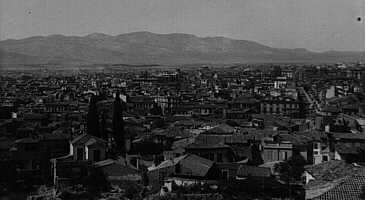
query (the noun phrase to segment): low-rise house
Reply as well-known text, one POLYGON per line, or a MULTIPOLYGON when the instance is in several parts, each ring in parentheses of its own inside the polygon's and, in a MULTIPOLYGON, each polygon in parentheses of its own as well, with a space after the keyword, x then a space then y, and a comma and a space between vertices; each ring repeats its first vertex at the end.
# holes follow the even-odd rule
POLYGON ((210 180, 214 179, 215 175, 213 167, 214 162, 196 155, 191 154, 187 154, 173 159, 164 161, 158 165, 148 168, 148 175, 150 183, 154 186, 161 186, 166 178, 171 177, 169 178, 176 177, 176 180, 174 179, 175 182, 179 181, 179 179, 183 177, 192 180, 210 180))
POLYGON ((235 162, 237 163, 230 162, 232 163, 215 163, 215 167, 217 172, 219 175, 219 180, 222 181, 231 181, 236 179, 237 177, 237 171, 242 164, 235 162))
POLYGON ((85 134, 84 134, 77 137, 71 141, 71 150, 73 157, 74 160, 81 161, 87 161, 96 162, 107 159, 106 158, 107 142, 100 138, 91 135, 85 134))
POLYGON ((152 110, 156 104, 154 98, 147 96, 134 96, 127 98, 128 111, 129 109, 130 111, 142 114, 146 114, 150 112, 151 108, 152 110))
POLYGON ((278 114, 282 114, 292 116, 300 116, 305 113, 300 113, 300 112, 304 105, 304 103, 289 97, 267 97, 260 101, 260 109, 261 113, 278 114))
POLYGON ((44 136, 22 138, 14 142, 14 146, 10 149, 11 153, 12 160, 15 162, 19 177, 34 179, 32 178, 38 179, 40 178, 45 181, 49 180, 51 165, 49 159, 69 154, 69 146, 68 137, 62 134, 56 135, 49 134, 44 136))
POLYGON ((219 144, 210 144, 194 143, 186 147, 186 152, 191 154, 195 154, 215 162, 221 163, 222 162, 231 162, 235 161, 235 157, 233 152, 230 146, 223 144, 217 143, 219 144))
POLYGON ((353 164, 349 164, 344 161, 338 160, 332 160, 334 161, 325 162, 320 164, 307 166, 306 165, 304 174, 306 185, 305 184, 306 195, 306 199, 314 199, 320 196, 334 188, 348 178, 356 174, 364 172, 364 167, 353 164))
POLYGON ((191 137, 190 138, 186 138, 177 140, 172 143, 171 148, 172 149, 165 149, 163 153, 164 157, 164 160, 172 159, 173 158, 178 157, 185 154, 186 152, 185 150, 187 146, 195 142, 195 138, 191 137))
POLYGON ((349 163, 357 163, 364 162, 365 160, 364 156, 365 152, 365 145, 355 146, 347 146, 339 144, 336 144, 335 147, 335 160, 343 160, 349 163))
POLYGON ((97 137, 87 134, 83 134, 78 136, 68 143, 68 153, 63 154, 62 156, 54 157, 50 160, 52 164, 52 169, 53 169, 51 173, 53 177, 57 177, 57 182, 70 182, 81 178, 87 176, 92 165, 92 164, 106 159, 107 142, 97 137))
POLYGON ((140 172, 136 169, 128 165, 124 162, 116 160, 108 159, 94 163, 93 165, 96 169, 100 170, 106 178, 106 179, 112 183, 116 184, 119 182, 128 181, 141 182, 142 178, 140 172))
POLYGON ((260 167, 253 166, 247 165, 240 165, 237 171, 236 178, 237 180, 249 178, 260 178, 262 179, 269 178, 272 176, 270 168, 260 167))
POLYGON ((288 159, 293 155, 294 147, 292 143, 288 141, 282 141, 278 142, 272 141, 264 141, 264 143, 262 146, 262 157, 265 163, 267 162, 284 161, 288 159))
POLYGON ((230 135, 236 132, 235 128, 227 124, 223 123, 224 124, 220 124, 211 128, 201 134, 216 135, 230 135))
POLYGON ((146 167, 148 167, 153 164, 155 165, 163 161, 164 160, 164 156, 163 155, 164 149, 163 145, 150 141, 146 141, 140 140, 142 141, 136 141, 132 143, 131 148, 127 153, 126 156, 127 161, 133 166, 138 169, 140 169, 142 164, 143 163, 149 165, 146 167))
POLYGON ((358 162, 362 161, 363 150, 365 145, 365 136, 361 133, 332 133, 332 132, 328 134, 330 138, 338 149, 339 150, 335 149, 342 160, 343 159, 348 159, 349 162, 358 162), (360 160, 355 160, 357 156, 360 160), (358 155, 356 155, 356 152, 358 152, 358 155))
POLYGON ((337 185, 324 193, 314 198, 311 199, 313 200, 340 200, 347 199, 356 200, 360 200, 364 199, 365 175, 365 174, 361 173, 360 175, 354 175, 350 177, 347 178, 337 185))
POLYGON ((234 153, 236 159, 238 163, 247 163, 253 165, 258 165, 263 163, 263 161, 260 149, 261 147, 259 141, 248 140, 248 142, 246 143, 227 143, 225 144, 229 145, 234 153))
POLYGON ((313 144, 313 164, 318 164, 324 162, 326 162, 332 160, 340 160, 340 158, 336 157, 333 147, 332 147, 327 143, 325 142, 315 141, 311 144, 313 144))
POLYGON ((236 98, 229 102, 228 103, 228 108, 234 110, 241 110, 241 111, 246 109, 250 109, 254 112, 252 113, 258 113, 260 109, 260 102, 256 99, 254 97, 242 96, 237 98, 236 98))

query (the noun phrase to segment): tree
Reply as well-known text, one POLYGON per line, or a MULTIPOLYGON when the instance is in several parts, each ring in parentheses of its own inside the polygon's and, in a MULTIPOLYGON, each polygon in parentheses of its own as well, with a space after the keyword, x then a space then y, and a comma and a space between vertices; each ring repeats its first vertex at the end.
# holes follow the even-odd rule
POLYGON ((286 161, 279 163, 275 165, 275 170, 279 172, 279 179, 283 181, 287 184, 289 195, 291 196, 293 195, 292 190, 292 185, 294 185, 300 183, 300 185, 303 181, 302 176, 304 172, 304 167, 306 163, 306 161, 302 155, 300 155, 299 151, 294 151, 292 156, 286 161))
POLYGON ((122 106, 120 98, 120 95, 119 90, 116 94, 113 107, 113 134, 116 144, 118 151, 124 152, 125 150, 125 134, 123 117, 122 112, 122 106))
POLYGON ((108 141, 108 136, 109 138, 107 130, 106 118, 106 114, 103 112, 101 115, 101 135, 102 139, 105 139, 103 140, 108 141))
POLYGON ((275 170, 279 172, 280 176, 280 179, 286 182, 297 182, 302 180, 302 176, 304 172, 304 167, 306 163, 305 159, 300 154, 298 151, 294 151, 293 155, 286 161, 279 163, 275 166, 275 170))
POLYGON ((90 99, 89 106, 89 108, 87 116, 87 133, 94 136, 99 137, 100 137, 99 130, 99 119, 97 109, 97 104, 96 106, 97 101, 97 97, 94 95, 92 95, 90 99))

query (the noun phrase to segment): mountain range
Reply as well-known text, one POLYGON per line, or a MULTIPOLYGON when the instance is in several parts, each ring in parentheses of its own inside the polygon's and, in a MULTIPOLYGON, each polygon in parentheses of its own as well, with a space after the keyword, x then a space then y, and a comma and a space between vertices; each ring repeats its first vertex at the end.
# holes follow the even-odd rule
POLYGON ((305 49, 289 49, 275 48, 260 44, 256 42, 245 40, 238 40, 222 37, 198 37, 194 35, 178 33, 166 34, 159 34, 148 32, 134 32, 113 36, 100 33, 95 33, 84 36, 66 36, 62 35, 36 36, 17 40, 11 39, 0 41, 0 64, 181 64, 204 63, 265 63, 272 62, 289 63, 339 62, 360 61, 365 58, 365 52, 352 52, 330 51, 318 53, 309 51, 305 49))

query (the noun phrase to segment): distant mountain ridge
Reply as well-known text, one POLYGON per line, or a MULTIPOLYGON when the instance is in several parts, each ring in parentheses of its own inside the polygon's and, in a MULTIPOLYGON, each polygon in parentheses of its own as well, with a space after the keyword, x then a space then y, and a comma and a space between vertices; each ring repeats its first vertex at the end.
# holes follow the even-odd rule
POLYGON ((101 33, 94 33, 84 36, 65 36, 61 35, 37 36, 16 40, 11 39, 0 41, 0 64, 71 64, 116 64, 120 63, 129 64, 180 64, 203 63, 230 63, 271 62, 334 62, 359 61, 365 59, 365 52, 352 52, 330 51, 320 53, 312 52, 302 48, 294 49, 283 49, 275 48, 263 45, 256 42, 245 40, 238 40, 222 37, 198 37, 194 35, 181 33, 159 34, 148 32, 134 32, 113 36, 101 33))

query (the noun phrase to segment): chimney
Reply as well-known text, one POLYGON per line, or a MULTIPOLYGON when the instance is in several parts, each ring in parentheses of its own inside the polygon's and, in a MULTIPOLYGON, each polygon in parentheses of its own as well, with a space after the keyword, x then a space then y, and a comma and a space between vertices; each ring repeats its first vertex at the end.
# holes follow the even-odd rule
POLYGON ((330 132, 330 125, 328 124, 326 125, 325 126, 325 132, 328 133, 330 132))

